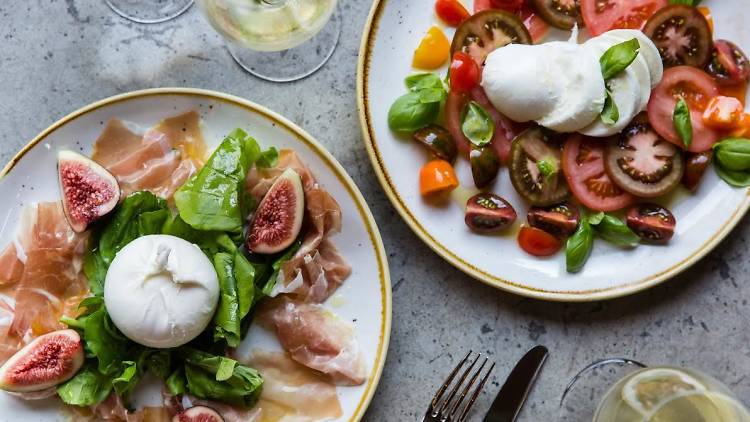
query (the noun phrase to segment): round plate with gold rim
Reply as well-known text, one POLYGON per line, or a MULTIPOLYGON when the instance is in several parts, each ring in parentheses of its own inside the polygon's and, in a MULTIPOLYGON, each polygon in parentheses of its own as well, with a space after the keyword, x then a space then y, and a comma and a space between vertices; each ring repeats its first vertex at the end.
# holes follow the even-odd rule
MULTIPOLYGON (((411 229, 431 248, 452 265, 486 284, 525 296, 552 301, 592 301, 628 295, 651 287, 683 271, 713 249, 737 224, 750 206, 750 190, 729 187, 710 169, 696 194, 690 195, 683 188, 663 201, 676 215, 678 223, 674 237, 668 246, 640 246, 633 250, 621 250, 598 241, 583 271, 577 274, 566 273, 564 253, 543 260, 526 254, 516 245, 516 236, 520 223, 503 236, 482 236, 471 233, 464 224, 463 205, 459 200, 438 206, 425 202, 420 195, 418 183, 419 168, 428 158, 424 149, 405 136, 396 135, 387 126, 388 109, 395 99, 405 92, 404 78, 413 72, 411 58, 424 33, 433 25, 443 26, 434 14, 434 1, 375 0, 363 34, 357 74, 358 104, 365 145, 379 181, 394 206, 411 229)), ((708 0, 700 4, 710 8, 715 22, 715 37, 732 40, 746 51, 750 51, 750 12, 741 0, 726 1, 708 0)), ((506 169, 502 169, 491 191, 507 198, 519 213, 519 221, 524 222, 526 206, 512 187, 506 169)), ((456 171, 462 186, 473 186, 470 168, 466 160, 457 160, 456 171)), ((568 38, 568 32, 553 30, 546 40, 568 38)), ((454 30, 443 27, 450 40, 454 30)), ((445 76, 447 65, 438 72, 445 76)))
MULTIPOLYGON (((391 322, 391 290, 388 266, 378 228, 362 195, 344 169, 322 145, 289 120, 259 105, 234 96, 206 90, 175 88, 165 88, 132 92, 116 96, 91 104, 59 120, 27 144, 4 168, 0 182, 0 195, 7 199, 1 207, 3 223, 0 233, 0 245, 11 241, 20 216, 22 204, 38 201, 54 201, 59 199, 56 170, 57 150, 74 149, 89 155, 93 144, 108 119, 116 117, 147 128, 168 117, 190 110, 199 110, 202 120, 203 134, 210 150, 217 146, 224 136, 236 127, 241 127, 258 140, 262 147, 293 148, 321 183, 340 204, 343 216, 342 231, 332 239, 354 271, 326 305, 344 320, 352 321, 369 370, 368 380, 362 386, 337 388, 343 415, 338 421, 360 421, 373 395, 381 375, 389 341, 391 322)), ((27 401, 0 392, 0 419, 5 420, 11 414, 13 420, 60 420, 61 407, 58 399, 27 401)), ((252 327, 237 353, 255 348, 271 350, 281 350, 274 337, 259 327, 252 327)), ((138 396, 148 405, 161 403, 157 389, 155 396, 138 396)))

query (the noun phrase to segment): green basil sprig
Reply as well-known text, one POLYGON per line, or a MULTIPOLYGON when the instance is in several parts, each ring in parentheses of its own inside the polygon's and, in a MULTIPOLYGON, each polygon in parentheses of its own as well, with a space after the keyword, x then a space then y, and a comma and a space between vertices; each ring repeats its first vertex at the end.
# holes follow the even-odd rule
MULTIPOLYGON (((606 82, 620 74, 635 60, 639 53, 640 49, 639 41, 635 38, 629 40, 615 45, 609 48, 600 58, 600 65, 603 78, 606 82)), ((615 102, 611 91, 607 85, 604 107, 600 115, 602 122, 608 125, 614 125, 619 119, 619 110, 615 102)))
POLYGON ((680 97, 677 103, 676 103, 672 118, 674 127, 686 148, 689 148, 692 142, 693 134, 690 112, 689 107, 684 97, 680 97))
POLYGON ((593 226, 595 231, 598 236, 607 241, 621 247, 631 248, 637 246, 640 240, 638 236, 620 219, 611 215, 606 214, 602 214, 600 221, 593 226))
POLYGON ((583 215, 576 231, 572 236, 568 238, 566 245, 566 268, 568 273, 575 273, 582 270, 591 253, 593 247, 594 233, 593 229, 585 215, 583 215))
POLYGON ((466 107, 462 120, 462 132, 469 140, 473 144, 478 147, 483 147, 490 143, 494 134, 494 123, 490 115, 482 106, 472 100, 466 107))
POLYGON ((750 186, 750 140, 742 138, 730 138, 717 143, 713 146, 715 169, 720 178, 729 184, 736 187, 745 187, 750 186))
POLYGON ((426 73, 413 75, 406 78, 405 82, 409 92, 401 96, 392 104, 388 114, 388 124, 391 129, 398 132, 409 132, 417 130, 435 121, 439 115, 441 102, 446 98, 447 94, 442 80, 436 74, 426 73))

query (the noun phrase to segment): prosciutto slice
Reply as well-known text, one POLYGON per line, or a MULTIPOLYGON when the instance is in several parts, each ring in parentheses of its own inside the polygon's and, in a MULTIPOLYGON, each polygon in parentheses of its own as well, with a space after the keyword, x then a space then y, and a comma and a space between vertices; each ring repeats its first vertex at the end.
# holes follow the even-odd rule
POLYGON ((292 359, 310 368, 326 374, 338 385, 361 385, 367 380, 367 372, 359 344, 354 334, 353 327, 322 306, 293 300, 286 296, 268 300, 262 305, 258 315, 259 321, 275 331, 282 346, 292 359))
POLYGON ((246 182, 246 190, 259 202, 278 176, 288 168, 293 168, 300 174, 305 194, 305 217, 302 230, 305 234, 300 248, 294 256, 283 265, 272 296, 285 293, 309 302, 322 303, 338 288, 351 273, 351 269, 329 238, 341 231, 342 217, 340 206, 326 190, 319 186, 311 172, 300 160, 295 151, 284 149, 280 151, 278 166, 268 169, 253 168, 249 173, 246 182))
POLYGON ((171 198, 175 191, 193 174, 202 166, 206 155, 206 147, 200 127, 200 118, 196 110, 165 119, 154 127, 146 131, 142 136, 137 134, 119 119, 111 119, 95 143, 92 158, 106 168, 116 177, 125 196, 136 191, 147 190, 166 199, 171 198))

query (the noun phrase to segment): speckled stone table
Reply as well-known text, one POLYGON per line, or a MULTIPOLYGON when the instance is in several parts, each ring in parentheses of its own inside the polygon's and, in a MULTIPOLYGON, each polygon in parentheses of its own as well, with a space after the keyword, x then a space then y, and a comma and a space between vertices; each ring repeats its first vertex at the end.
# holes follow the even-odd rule
POLYGON ((552 421, 563 386, 579 369, 600 357, 625 356, 649 363, 675 364, 702 369, 726 382, 750 406, 750 252, 747 241, 750 231, 746 220, 706 258, 679 277, 647 292, 615 301, 587 304, 544 303, 513 296, 480 284, 444 262, 417 239, 397 215, 376 181, 361 139, 355 96, 355 78, 360 32, 372 2, 365 0, 339 0, 344 22, 341 43, 330 61, 321 71, 300 82, 282 85, 263 82, 241 71, 195 7, 174 21, 150 26, 130 23, 111 12, 101 0, 3 0, 0 4, 0 160, 5 161, 26 142, 58 118, 86 104, 111 95, 137 89, 164 86, 198 87, 228 92, 258 102, 290 118, 320 140, 347 169, 367 199, 381 230, 389 259, 393 284, 393 333, 384 375, 365 422, 419 421, 425 404, 449 367, 469 348, 488 353, 498 364, 493 381, 477 405, 484 411, 516 359, 527 349, 538 343, 545 344, 552 354, 520 418, 524 421, 552 421))

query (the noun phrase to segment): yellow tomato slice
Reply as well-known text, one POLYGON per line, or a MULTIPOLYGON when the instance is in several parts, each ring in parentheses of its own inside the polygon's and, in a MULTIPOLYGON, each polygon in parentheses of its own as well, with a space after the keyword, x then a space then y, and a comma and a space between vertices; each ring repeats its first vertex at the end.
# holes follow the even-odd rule
POLYGON ((441 29, 433 25, 429 30, 415 51, 412 64, 416 68, 430 70, 439 68, 448 60, 450 53, 450 42, 441 29))

